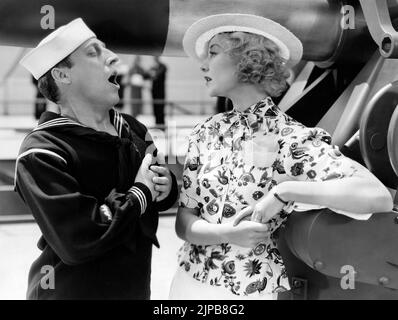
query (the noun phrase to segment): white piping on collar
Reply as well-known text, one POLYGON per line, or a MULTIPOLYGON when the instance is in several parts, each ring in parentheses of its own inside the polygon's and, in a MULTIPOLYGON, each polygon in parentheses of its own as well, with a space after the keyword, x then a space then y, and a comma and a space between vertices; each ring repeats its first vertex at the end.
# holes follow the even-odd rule
POLYGON ((113 123, 114 121, 114 126, 119 136, 120 138, 121 136, 122 128, 121 121, 122 123, 121 115, 115 111, 114 116, 113 123))
POLYGON ((65 117, 60 117, 62 118, 58 118, 47 121, 39 125, 35 128, 32 130, 35 131, 52 127, 60 126, 65 125, 76 125, 80 126, 85 127, 84 125, 72 120, 65 117))
POLYGON ((67 161, 61 156, 54 152, 49 150, 38 148, 33 148, 24 152, 17 157, 15 165, 14 178, 14 189, 16 188, 17 170, 18 164, 20 159, 23 157, 32 153, 39 153, 51 155, 56 157, 63 161, 67 166, 67 161))
POLYGON ((118 111, 114 110, 114 113, 113 124, 120 138, 122 137, 122 129, 125 122, 124 118, 122 116, 118 111))
MULTIPOLYGON (((90 128, 89 127, 71 119, 64 117, 60 117, 50 120, 49 120, 35 127, 33 130, 34 131, 55 127, 66 125, 75 125, 83 127, 90 128)), ((114 126, 120 138, 122 137, 122 131, 123 125, 125 121, 121 114, 115 110, 114 111, 113 126, 114 126)))

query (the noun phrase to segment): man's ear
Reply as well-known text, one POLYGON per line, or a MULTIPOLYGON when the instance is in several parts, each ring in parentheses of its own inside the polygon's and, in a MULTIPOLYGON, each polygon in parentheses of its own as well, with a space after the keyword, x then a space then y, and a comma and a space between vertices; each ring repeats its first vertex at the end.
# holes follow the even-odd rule
POLYGON ((67 68, 62 68, 62 67, 60 68, 54 68, 51 70, 51 74, 54 80, 61 83, 65 84, 69 84, 71 83, 71 79, 69 71, 67 68))

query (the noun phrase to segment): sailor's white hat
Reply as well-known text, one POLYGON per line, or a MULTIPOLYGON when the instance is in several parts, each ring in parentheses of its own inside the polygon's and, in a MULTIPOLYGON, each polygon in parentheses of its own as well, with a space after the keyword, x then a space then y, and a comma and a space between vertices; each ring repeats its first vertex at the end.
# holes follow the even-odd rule
POLYGON ((68 56, 87 40, 96 37, 95 33, 87 26, 81 18, 77 18, 69 23, 58 28, 47 36, 33 49, 29 52, 21 59, 20 64, 28 70, 37 80, 58 63, 68 56))

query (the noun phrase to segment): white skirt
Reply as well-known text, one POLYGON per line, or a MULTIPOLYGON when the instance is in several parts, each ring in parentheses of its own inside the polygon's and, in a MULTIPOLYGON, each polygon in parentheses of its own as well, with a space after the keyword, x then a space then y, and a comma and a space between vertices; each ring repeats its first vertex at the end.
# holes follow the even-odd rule
POLYGON ((222 286, 212 286, 194 279, 185 272, 183 268, 178 268, 172 282, 169 295, 170 300, 277 300, 277 293, 267 293, 255 296, 239 296, 234 294, 222 286))

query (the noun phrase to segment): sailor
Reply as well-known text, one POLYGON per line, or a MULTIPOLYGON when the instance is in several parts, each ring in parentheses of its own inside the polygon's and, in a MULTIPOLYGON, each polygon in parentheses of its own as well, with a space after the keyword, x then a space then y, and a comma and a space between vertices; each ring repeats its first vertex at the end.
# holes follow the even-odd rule
POLYGON ((27 299, 150 299, 150 286, 152 244, 158 245, 156 234, 159 211, 167 210, 175 203, 177 196, 177 186, 175 176, 164 166, 160 164, 165 159, 157 151, 144 125, 131 116, 118 113, 113 107, 119 100, 116 68, 119 58, 99 40, 82 19, 78 18, 52 32, 21 60, 21 64, 38 80, 38 86, 43 95, 60 106, 61 113, 44 112, 36 128, 25 137, 16 162, 15 188, 30 209, 40 228, 42 235, 38 244, 41 254, 30 268, 27 299), (49 279, 53 281, 49 286, 49 279))

